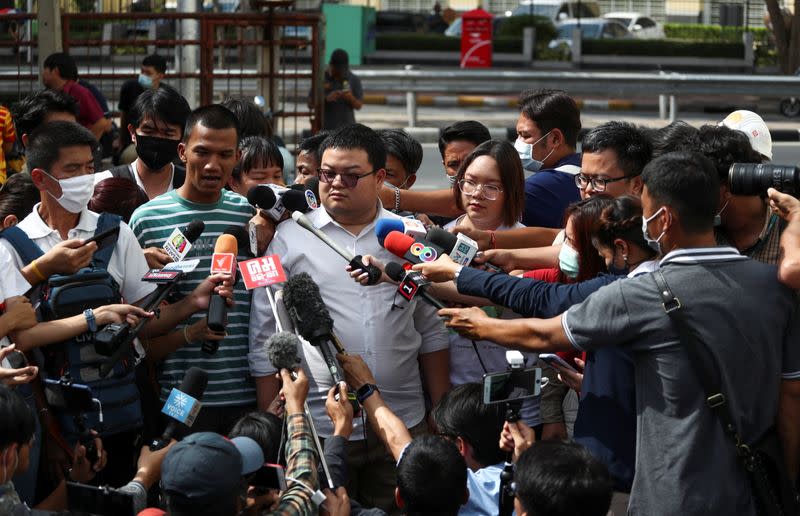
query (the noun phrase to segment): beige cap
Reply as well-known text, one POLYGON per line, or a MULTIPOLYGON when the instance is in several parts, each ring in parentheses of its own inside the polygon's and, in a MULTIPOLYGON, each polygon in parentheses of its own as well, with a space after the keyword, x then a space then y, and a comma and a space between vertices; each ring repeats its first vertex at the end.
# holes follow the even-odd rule
POLYGON ((747 135, 754 150, 771 160, 772 158, 772 140, 769 130, 761 116, 754 112, 746 110, 736 110, 729 114, 720 124, 732 129, 741 131, 747 135))

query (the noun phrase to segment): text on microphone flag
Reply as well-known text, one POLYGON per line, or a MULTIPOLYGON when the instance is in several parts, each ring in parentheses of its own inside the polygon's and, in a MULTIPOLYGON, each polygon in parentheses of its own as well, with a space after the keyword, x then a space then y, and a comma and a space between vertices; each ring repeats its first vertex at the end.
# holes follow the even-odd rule
POLYGON ((286 276, 282 266, 278 255, 269 255, 263 257, 247 260, 238 264, 240 273, 247 290, 260 287, 264 287, 279 283, 286 282, 286 276))

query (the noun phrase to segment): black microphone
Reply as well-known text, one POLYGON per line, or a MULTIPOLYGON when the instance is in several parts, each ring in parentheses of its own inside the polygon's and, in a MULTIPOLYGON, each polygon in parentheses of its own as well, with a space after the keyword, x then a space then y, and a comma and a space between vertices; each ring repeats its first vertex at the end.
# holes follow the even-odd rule
POLYGON ((427 290, 430 284, 418 271, 407 271, 399 264, 395 262, 388 262, 385 267, 384 272, 393 280, 399 282, 398 292, 410 302, 416 295, 420 295, 430 304, 440 310, 447 307, 442 302, 428 293, 427 290))
POLYGON ((186 371, 180 386, 171 393, 164 406, 162 412, 172 417, 161 437, 153 441, 149 446, 151 451, 156 451, 167 446, 172 438, 173 433, 181 426, 191 427, 200 409, 200 402, 208 383, 208 375, 206 371, 196 367, 192 367, 186 371), (192 400, 183 395, 190 396, 192 400))
POLYGON ((205 228, 204 222, 198 219, 194 219, 182 231, 176 228, 161 248, 171 257, 173 261, 181 261, 188 254, 191 249, 192 245, 203 232, 205 228))
MULTIPOLYGON (((477 242, 463 234, 456 235, 438 227, 432 227, 427 231, 426 239, 430 242, 448 251, 449 257, 455 262, 464 266, 470 266, 474 258, 479 252, 477 242)), ((501 268, 494 265, 489 262, 485 262, 482 266, 488 270, 495 272, 506 273, 501 268)))
MULTIPOLYGON (((242 228, 238 226, 229 226, 218 238, 216 242, 210 270, 210 274, 221 273, 230 274, 233 279, 233 285, 237 282, 236 269, 236 255, 242 243, 239 239, 242 234, 242 228)), ((223 333, 227 324, 227 312, 228 308, 225 297, 215 293, 211 295, 207 316, 207 325, 213 332, 223 333)), ((208 354, 215 354, 219 346, 219 341, 205 341, 202 345, 201 350, 208 354)))
POLYGON ((310 189, 318 200, 320 199, 320 194, 319 190, 320 186, 320 182, 318 177, 312 177, 306 182, 306 186, 310 189))
POLYGON ((306 213, 318 207, 317 199, 313 192, 302 185, 293 185, 289 188, 272 185, 258 185, 249 189, 247 197, 249 202, 262 210, 271 218, 279 222, 287 211, 291 212, 298 211, 302 213, 306 213))
POLYGON ((300 342, 296 335, 287 331, 281 331, 270 336, 266 343, 267 357, 276 369, 287 369, 291 371, 297 368, 300 363, 300 359, 298 355, 298 349, 300 342))

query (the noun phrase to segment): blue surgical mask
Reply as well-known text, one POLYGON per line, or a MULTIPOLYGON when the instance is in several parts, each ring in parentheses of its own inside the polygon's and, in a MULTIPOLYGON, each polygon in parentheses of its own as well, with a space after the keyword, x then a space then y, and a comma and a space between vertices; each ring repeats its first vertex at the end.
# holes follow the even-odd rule
POLYGON ((138 82, 143 88, 148 89, 152 87, 153 85, 153 80, 150 76, 143 74, 140 73, 138 77, 138 82))
POLYGON ((615 260, 616 254, 615 254, 611 262, 607 267, 609 274, 613 275, 622 276, 626 276, 630 273, 630 268, 627 262, 627 257, 625 257, 625 264, 622 268, 615 265, 615 260))
POLYGON ((663 237, 665 233, 665 230, 662 230, 662 232, 656 239, 652 239, 649 235, 648 231, 648 227, 649 223, 657 217, 664 209, 662 205, 654 214, 647 218, 643 218, 642 227, 643 236, 649 247, 661 256, 662 252, 660 241, 663 237))
POLYGON ((579 256, 577 251, 568 244, 563 244, 559 253, 559 269, 568 277, 572 279, 577 278, 579 271, 579 256))
POLYGON ((456 184, 456 175, 449 175, 447 174, 446 173, 449 184, 450 188, 451 187, 456 184))
MULTIPOLYGON (((516 140, 514 146, 518 153, 524 170, 527 173, 532 174, 538 172, 544 165, 543 161, 536 160, 533 155, 533 147, 546 138, 551 133, 549 132, 532 144, 524 142, 519 136, 516 140)), ((544 159, 546 160, 552 153, 556 149, 552 149, 544 159)))

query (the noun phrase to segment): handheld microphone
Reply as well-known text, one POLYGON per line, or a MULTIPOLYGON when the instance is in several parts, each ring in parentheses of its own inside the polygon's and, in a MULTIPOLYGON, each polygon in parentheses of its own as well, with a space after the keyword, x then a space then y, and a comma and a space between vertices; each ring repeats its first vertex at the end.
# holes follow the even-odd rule
POLYGON ((249 202, 253 205, 258 207, 271 218, 276 221, 280 221, 287 210, 291 212, 298 211, 305 213, 310 211, 318 207, 317 199, 311 190, 307 189, 302 185, 296 185, 301 188, 288 188, 270 184, 268 185, 257 185, 249 190, 247 196, 249 202))
MULTIPOLYGON (((456 235, 440 228, 433 227, 427 232, 427 240, 445 249, 450 249, 449 256, 454 262, 464 266, 469 266, 479 251, 478 243, 463 233, 456 235)), ((502 269, 488 262, 481 265, 491 271, 505 273, 502 269)))
POLYGON ((320 182, 318 177, 311 177, 306 183, 307 188, 315 195, 316 199, 320 199, 320 192, 319 190, 320 186, 320 182))
POLYGON ((399 282, 398 292, 406 299, 410 302, 416 295, 420 295, 430 304, 440 310, 447 307, 441 301, 426 292, 431 283, 423 277, 419 272, 413 271, 407 271, 399 264, 395 262, 386 263, 385 271, 388 276, 395 281, 399 282))
POLYGON ((272 364, 277 370, 284 369, 291 371, 297 368, 300 363, 300 359, 298 355, 298 349, 300 342, 295 334, 287 331, 281 331, 270 336, 266 343, 267 356, 272 364))
POLYGON ((179 228, 175 228, 161 248, 176 262, 183 260, 191 249, 192 245, 203 232, 206 226, 203 221, 194 219, 184 228, 183 233, 179 228))
POLYGON ((392 231, 386 237, 384 241, 384 248, 393 254, 414 264, 433 262, 440 256, 445 253, 444 249, 424 239, 415 239, 398 231, 392 231))
POLYGON ((382 246, 386 236, 392 231, 398 231, 414 238, 426 238, 427 230, 426 226, 420 220, 405 218, 385 218, 379 219, 376 223, 376 235, 379 242, 382 246))
POLYGON ((312 233, 321 240, 338 254, 347 260, 352 268, 364 270, 368 275, 368 284, 371 285, 377 284, 380 280, 382 272, 379 268, 373 265, 364 265, 362 261, 362 255, 355 256, 328 237, 327 235, 315 227, 305 215, 297 211, 292 213, 292 217, 299 225, 312 233))
POLYGON ((153 441, 149 446, 151 451, 156 451, 167 446, 172 438, 173 433, 181 426, 191 427, 201 409, 201 400, 208 383, 208 375, 206 371, 196 367, 192 367, 186 371, 179 388, 173 388, 161 411, 171 418, 161 437, 153 441))
MULTIPOLYGON (((238 239, 234 235, 240 232, 240 227, 232 227, 226 229, 224 233, 218 237, 212 257, 210 274, 222 273, 231 275, 235 285, 236 279, 236 254, 239 248, 238 239)), ((207 325, 213 332, 224 333, 227 322, 227 306, 225 298, 216 293, 211 295, 207 316, 207 325)), ((203 352, 213 354, 218 350, 219 341, 208 341, 203 343, 202 348, 203 352)))

